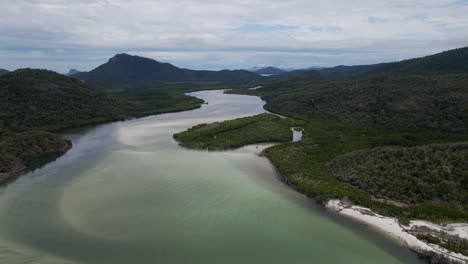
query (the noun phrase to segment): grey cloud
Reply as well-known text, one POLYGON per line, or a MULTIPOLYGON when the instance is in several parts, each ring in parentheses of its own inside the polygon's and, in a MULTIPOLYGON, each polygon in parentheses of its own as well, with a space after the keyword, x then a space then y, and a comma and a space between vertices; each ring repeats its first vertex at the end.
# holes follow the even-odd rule
POLYGON ((305 0, 290 1, 244 0, 184 0, 180 1, 162 0, 102 0, 98 1, 84 0, 2 0, 0 33, 0 68, 12 69, 29 66, 54 69, 62 72, 73 66, 85 70, 95 67, 117 52, 129 52, 171 62, 185 67, 218 69, 223 68, 239 68, 265 64, 297 68, 317 65, 358 64, 403 59, 467 45, 468 7, 464 1, 440 0, 389 1, 305 0))

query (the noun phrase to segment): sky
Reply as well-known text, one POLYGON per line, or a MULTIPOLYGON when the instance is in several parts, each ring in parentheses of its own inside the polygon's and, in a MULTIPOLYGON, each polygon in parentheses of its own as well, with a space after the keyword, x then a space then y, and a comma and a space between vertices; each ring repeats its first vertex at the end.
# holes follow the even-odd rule
POLYGON ((238 69, 270 65, 285 68, 304 68, 316 66, 354 65, 393 61, 422 56, 468 45, 468 0, 299 0, 293 1, 259 0, 86 0, 0 0, 0 68, 11 70, 24 67, 45 68, 66 73, 71 67, 86 72, 104 63, 116 53, 125 53, 147 57, 191 69, 238 69))

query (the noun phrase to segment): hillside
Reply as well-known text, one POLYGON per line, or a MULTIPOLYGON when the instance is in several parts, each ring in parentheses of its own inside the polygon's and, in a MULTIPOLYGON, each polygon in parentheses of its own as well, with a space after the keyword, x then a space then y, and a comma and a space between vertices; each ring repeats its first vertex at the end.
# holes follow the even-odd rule
POLYGON ((61 75, 57 73, 45 70, 22 69, 0 77, 0 128, 15 130, 28 128, 61 127, 65 127, 87 123, 92 123, 104 120, 117 119, 124 117, 123 110, 119 107, 124 103, 106 93, 93 90, 78 80, 61 75))
POLYGON ((0 76, 4 75, 10 72, 8 70, 0 69, 0 76))
POLYGON ((182 69, 168 63, 162 63, 152 59, 124 54, 118 54, 112 58, 106 63, 89 72, 84 72, 73 75, 76 78, 97 86, 110 86, 135 85, 154 84, 164 82, 243 82, 256 80, 262 78, 258 75, 244 70, 201 71, 198 71, 186 69, 182 69))
POLYGON ((71 143, 57 135, 52 134, 46 131, 73 126, 94 123, 122 118, 124 114, 120 107, 124 103, 105 93, 93 90, 76 79, 69 78, 57 73, 45 70, 21 69, 0 77, 0 181, 1 181, 24 169, 33 167, 41 163, 64 153, 71 147, 71 143))
POLYGON ((329 79, 340 78, 364 78, 369 75, 394 74, 428 75, 439 74, 455 74, 468 73, 468 47, 465 47, 419 58, 404 60, 398 62, 382 63, 366 65, 353 65, 349 66, 341 65, 335 67, 315 69, 291 71, 282 76, 282 80, 307 79, 314 79, 325 78, 329 79))
POLYGON ((355 151, 336 158, 331 164, 335 176, 346 182, 366 190, 374 195, 400 201, 409 204, 435 202, 447 202, 462 206, 468 209, 468 180, 466 173, 466 166, 463 165, 468 155, 468 143, 453 143, 451 144, 439 144, 411 147, 385 147, 355 151))
POLYGON ((331 117, 350 124, 370 124, 390 127, 413 128, 425 128, 449 132, 468 133, 468 74, 458 74, 456 75, 440 75, 428 76, 406 75, 383 75, 360 79, 313 81, 296 80, 271 84, 264 89, 267 109, 287 115, 301 117, 331 117))
POLYGON ((360 125, 379 125, 387 127, 410 128, 424 128, 447 132, 468 133, 468 48, 462 48, 433 55, 422 58, 392 63, 357 66, 340 66, 333 68, 301 72, 293 72, 282 75, 265 84, 263 89, 259 89, 256 93, 262 95, 267 102, 266 108, 272 111, 291 116, 304 118, 315 117, 334 118, 349 124, 360 125))
POLYGON ((64 153, 71 147, 71 142, 49 132, 75 126, 99 123, 133 117, 199 108, 204 101, 182 94, 195 88, 182 86, 158 87, 147 89, 137 89, 133 91, 121 91, 110 93, 95 90, 78 80, 48 70, 21 69, 0 77, 0 182, 27 168, 31 168, 64 153))
POLYGON ((405 60, 398 62, 378 64, 374 69, 371 68, 368 72, 369 74, 382 73, 405 74, 417 74, 428 75, 435 74, 468 73, 468 47, 451 50, 420 58, 405 60))
POLYGON ((270 66, 270 67, 263 68, 256 71, 254 72, 261 75, 278 75, 288 72, 285 70, 273 67, 270 66))

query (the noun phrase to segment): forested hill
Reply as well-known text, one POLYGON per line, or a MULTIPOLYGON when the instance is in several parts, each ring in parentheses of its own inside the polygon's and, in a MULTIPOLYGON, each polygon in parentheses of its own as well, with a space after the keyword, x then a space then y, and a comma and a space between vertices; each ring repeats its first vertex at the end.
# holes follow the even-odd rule
POLYGON ((263 68, 259 70, 255 71, 255 73, 259 74, 276 75, 282 74, 288 72, 285 70, 281 69, 269 66, 270 67, 263 68))
POLYGON ((83 123, 90 123, 123 117, 121 108, 122 102, 106 93, 98 91, 88 87, 79 80, 67 77, 51 71, 30 69, 21 69, 5 75, 0 78, 0 128, 12 130, 22 130, 27 128, 50 127, 66 127, 83 123))
POLYGON ((297 78, 308 79, 321 77, 326 78, 352 77, 356 78, 363 77, 370 75, 387 74, 407 74, 426 75, 439 74, 468 73, 468 47, 465 47, 419 58, 410 59, 397 62, 383 63, 367 65, 358 65, 346 66, 342 65, 330 68, 316 69, 304 71, 295 71, 285 74, 290 78, 297 78))
POLYGON ((71 142, 49 132, 60 129, 83 125, 93 124, 133 117, 198 108, 204 101, 182 94, 194 88, 179 87, 175 86, 134 89, 130 91, 116 91, 112 93, 95 90, 79 80, 47 70, 22 69, 7 74, 0 77, 0 182, 14 175, 22 170, 39 165, 51 158, 58 156, 66 152, 71 146, 71 142))
POLYGON ((10 72, 8 70, 0 69, 0 76, 4 75, 10 72))
POLYGON ((45 70, 22 69, 3 75, 0 79, 0 182, 27 168, 31 168, 66 152, 71 146, 71 142, 47 131, 55 129, 122 118, 121 101, 103 92, 96 91, 88 87, 78 80, 53 72, 45 70))
POLYGON ((375 66, 361 66, 357 68, 346 68, 347 75, 331 73, 327 76, 318 71, 314 71, 267 83, 261 91, 267 102, 266 108, 287 115, 301 117, 331 117, 350 124, 367 125, 379 125, 395 128, 424 128, 448 132, 463 133, 468 133, 468 48, 463 48, 417 59, 375 66))
POLYGON ((243 82, 256 80, 262 78, 257 74, 243 70, 202 71, 191 70, 179 68, 168 63, 162 63, 152 59, 137 56, 133 56, 126 54, 118 54, 112 58, 106 63, 89 72, 83 72, 72 76, 76 78, 97 86, 102 86, 109 85, 113 86, 126 85, 136 85, 153 84, 163 82, 243 82))
POLYGON ((371 74, 378 73, 417 74, 427 75, 434 74, 468 73, 468 47, 464 48, 461 48, 447 51, 433 55, 408 60, 404 60, 400 62, 386 63, 379 65, 375 68, 367 72, 371 74))

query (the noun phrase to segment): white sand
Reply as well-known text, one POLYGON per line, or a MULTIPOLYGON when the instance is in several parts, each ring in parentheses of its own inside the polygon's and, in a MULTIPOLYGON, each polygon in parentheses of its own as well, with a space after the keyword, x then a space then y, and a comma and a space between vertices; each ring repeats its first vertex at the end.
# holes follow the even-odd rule
POLYGON ((468 257, 454 252, 450 252, 435 245, 426 243, 417 239, 417 238, 406 231, 413 226, 421 226, 423 225, 429 228, 435 227, 434 230, 439 230, 436 228, 446 229, 457 234, 461 234, 460 237, 466 235, 468 224, 452 224, 450 228, 439 226, 429 222, 423 221, 412 221, 410 227, 401 227, 396 218, 385 217, 371 211, 370 209, 358 206, 352 206, 348 207, 338 200, 330 200, 326 207, 339 213, 366 223, 399 240, 413 249, 418 250, 432 251, 446 256, 453 260, 463 263, 468 262, 468 257))
POLYGON ((410 227, 412 228, 417 227, 426 227, 430 229, 438 231, 447 233, 451 235, 459 236, 459 237, 464 239, 468 239, 468 224, 466 223, 462 223, 443 225, 439 225, 426 221, 419 220, 415 221, 411 221, 410 227))

